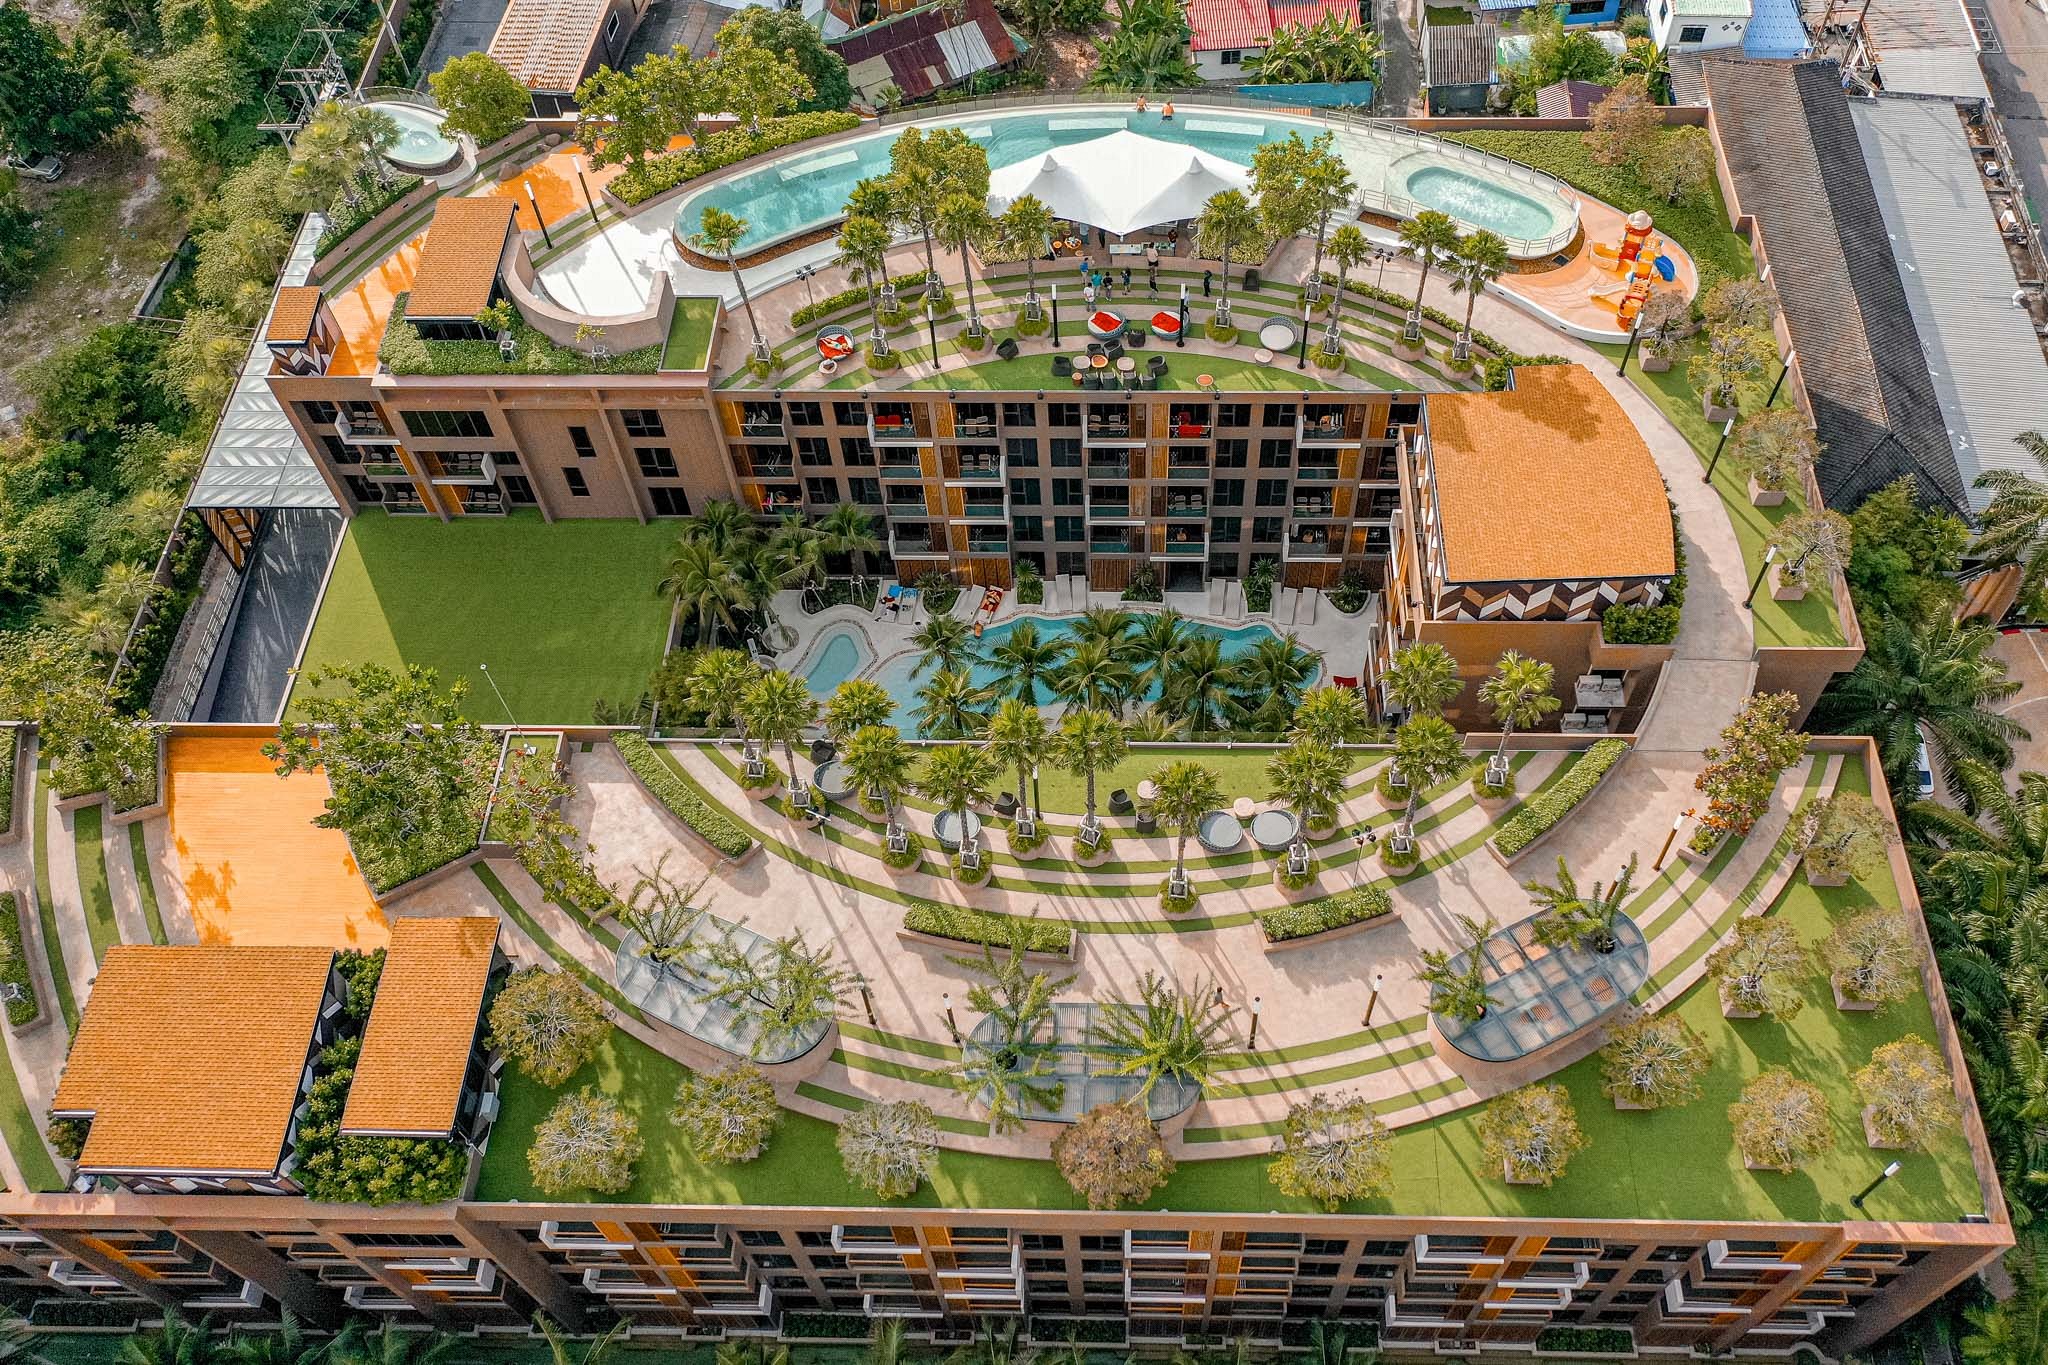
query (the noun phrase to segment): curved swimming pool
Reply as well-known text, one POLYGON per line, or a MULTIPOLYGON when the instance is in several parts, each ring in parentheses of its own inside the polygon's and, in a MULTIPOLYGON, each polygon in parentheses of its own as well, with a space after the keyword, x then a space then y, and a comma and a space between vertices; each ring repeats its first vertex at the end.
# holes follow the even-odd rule
POLYGON ((1443 212, 1461 221, 1482 226, 1507 239, 1537 239, 1550 232, 1554 225, 1554 216, 1546 206, 1531 197, 1457 167, 1423 164, 1406 177, 1403 188, 1407 197, 1427 208, 1443 212))
POLYGON ((394 100, 371 102, 364 107, 389 116, 399 128, 399 139, 385 154, 385 159, 399 169, 417 174, 435 174, 450 167, 461 157, 460 145, 443 131, 444 114, 435 110, 394 100))

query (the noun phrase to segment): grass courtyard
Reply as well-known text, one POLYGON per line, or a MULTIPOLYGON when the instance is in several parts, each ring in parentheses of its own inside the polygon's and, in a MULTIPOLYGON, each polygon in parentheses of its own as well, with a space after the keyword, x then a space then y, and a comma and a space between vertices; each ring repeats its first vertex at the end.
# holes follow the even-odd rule
MULTIPOLYGON (((676 532, 673 524, 569 519, 549 526, 531 511, 500 518, 398 518, 370 512, 351 520, 312 630, 301 671, 354 663, 417 664, 436 670, 444 684, 462 678, 472 688, 465 708, 475 720, 501 722, 505 714, 477 666, 484 663, 520 723, 588 723, 596 701, 623 702, 638 696, 661 655, 670 606, 654 590, 676 532)), ((302 678, 294 692, 294 704, 309 690, 302 678)))

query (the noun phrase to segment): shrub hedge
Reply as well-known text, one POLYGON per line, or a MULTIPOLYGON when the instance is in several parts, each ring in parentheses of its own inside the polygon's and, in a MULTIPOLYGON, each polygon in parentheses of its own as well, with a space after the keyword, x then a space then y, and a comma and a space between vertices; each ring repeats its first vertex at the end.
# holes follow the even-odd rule
POLYGON ((26 940, 19 915, 20 907, 15 892, 0 893, 0 981, 18 986, 19 996, 6 1002, 6 1014, 10 1023, 20 1026, 33 1022, 40 1013, 33 977, 21 946, 26 940))
POLYGON ((14 726, 0 727, 0 832, 9 829, 12 825, 18 731, 14 726))
POLYGON ((1636 1346, 1629 1330, 1617 1328, 1559 1326, 1542 1329, 1537 1339, 1535 1348, 1542 1351, 1573 1352, 1600 1355, 1632 1355, 1636 1346))
POLYGON ((1503 856, 1511 856, 1523 850, 1565 818, 1594 788, 1628 749, 1626 741, 1616 738, 1597 741, 1554 786, 1527 802, 1503 823, 1493 837, 1494 846, 1503 856))
POLYGON ((1389 914, 1393 908, 1391 897, 1386 889, 1377 885, 1366 885, 1327 897, 1265 911, 1259 914, 1259 924, 1269 942, 1278 942, 1311 936, 1389 914))
POLYGON ((910 931, 976 945, 1008 946, 1020 926, 1024 927, 1023 946, 1030 951, 1067 956, 1072 946, 1072 929, 1063 921, 1028 918, 971 908, 919 901, 905 908, 904 927, 910 931))
POLYGON ((327 210, 327 220, 315 248, 315 259, 325 254, 347 237, 421 184, 419 176, 402 176, 388 186, 372 190, 351 207, 339 194, 327 210))
POLYGON ((758 132, 735 128, 708 135, 698 147, 664 154, 629 167, 610 184, 610 191, 623 202, 633 206, 680 184, 767 151, 860 126, 860 116, 840 110, 797 114, 763 121, 758 132))
MULTIPOLYGON (((874 289, 867 285, 837 292, 800 307, 791 314, 789 322, 793 329, 831 316, 852 307, 866 305, 874 289)), ((918 270, 910 273, 893 276, 890 282, 897 290, 900 301, 905 292, 922 288, 928 277, 928 271, 918 270)))
POLYGON ((754 846, 752 835, 715 806, 663 762, 644 737, 634 732, 615 735, 613 744, 628 767, 664 806, 694 832, 728 858, 742 857, 754 846))

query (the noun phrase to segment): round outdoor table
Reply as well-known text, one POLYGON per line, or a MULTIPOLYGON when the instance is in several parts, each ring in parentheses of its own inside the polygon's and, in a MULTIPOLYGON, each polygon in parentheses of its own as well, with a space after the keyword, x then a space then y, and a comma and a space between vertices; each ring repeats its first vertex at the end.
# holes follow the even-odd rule
POLYGON ((1299 821, 1292 811, 1274 809, 1261 812, 1252 818, 1249 829, 1251 837, 1262 849, 1275 850, 1287 848, 1299 834, 1299 821))
POLYGON ((1110 362, 1106 354, 1099 354, 1092 357, 1090 361, 1092 368, 1099 369, 1103 369, 1108 368, 1110 362))
POLYGON ((1136 361, 1131 357, 1125 356, 1117 359, 1116 367, 1120 373, 1132 373, 1136 367, 1136 361))
POLYGON ((821 795, 832 801, 844 801, 853 794, 853 778, 846 765, 837 761, 830 761, 816 767, 812 776, 812 784, 821 795))
POLYGON ((1139 801, 1148 803, 1154 800, 1156 796, 1156 788, 1153 782, 1148 779, 1139 781, 1136 790, 1136 794, 1139 801))
MULTIPOLYGON (((948 810, 937 813, 933 822, 933 833, 943 847, 950 851, 960 848, 955 811, 948 810)), ((978 842, 982 827, 982 821, 976 813, 969 811, 966 815, 968 838, 978 842)))
POLYGON ((1218 853, 1231 851, 1244 841, 1244 831, 1242 823, 1231 813, 1219 810, 1204 813, 1198 824, 1197 835, 1198 842, 1208 851, 1218 853))
POLYGON ((1239 797, 1233 802, 1232 813, 1241 821, 1248 821, 1252 819, 1256 811, 1256 803, 1251 797, 1239 797))
POLYGON ((1196 376, 1196 381, 1199 387, 1203 389, 1209 389, 1214 387, 1215 382, 1213 376, 1208 374, 1200 374, 1196 376))
POLYGON ((1270 364, 1275 358, 1273 351, 1261 347, 1254 351, 1254 359, 1262 364, 1270 364))

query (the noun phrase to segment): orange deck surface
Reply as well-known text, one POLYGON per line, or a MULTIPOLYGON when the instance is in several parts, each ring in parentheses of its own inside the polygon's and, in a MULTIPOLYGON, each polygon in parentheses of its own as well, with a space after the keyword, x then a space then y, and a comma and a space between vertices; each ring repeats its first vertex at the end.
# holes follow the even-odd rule
POLYGON ((261 754, 263 739, 179 737, 169 741, 168 816, 172 856, 202 944, 326 946, 372 950, 388 943, 388 924, 359 873, 344 834, 312 825, 330 791, 325 778, 315 773, 277 778, 273 763, 261 754))

